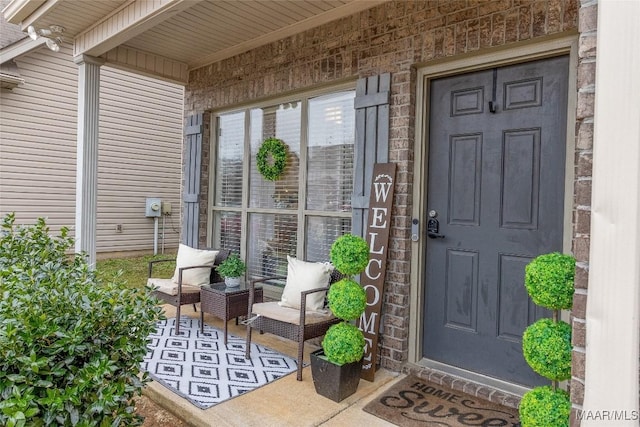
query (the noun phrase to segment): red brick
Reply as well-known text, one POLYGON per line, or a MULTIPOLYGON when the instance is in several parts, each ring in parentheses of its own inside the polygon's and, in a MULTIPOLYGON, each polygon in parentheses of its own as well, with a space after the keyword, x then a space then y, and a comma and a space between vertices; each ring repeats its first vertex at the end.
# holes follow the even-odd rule
POLYGON ((579 123, 577 139, 576 144, 576 148, 586 150, 592 149, 593 145, 593 122, 587 122, 583 121, 579 123))
MULTIPOLYGON (((581 427, 581 420, 578 415, 578 413, 579 409, 575 408, 572 408, 570 415, 569 426, 572 427, 581 427)), ((581 399, 580 404, 583 403, 581 399)))
MULTIPOLYGON (((573 403, 582 404, 584 397, 584 384, 576 379, 572 379, 570 383, 570 390, 571 400, 573 403)), ((577 375, 572 372, 572 376, 579 378, 584 379, 584 372, 577 375)), ((572 353, 575 357, 576 352, 572 353)))
POLYGON ((547 4, 547 32, 557 32, 561 30, 563 26, 562 17, 563 19, 562 8, 562 0, 550 0, 547 4))
POLYGON ((480 47, 487 47, 491 46, 492 32, 492 21, 491 17, 483 17, 479 19, 480 43, 480 47))
POLYGON ((593 156, 591 152, 579 152, 576 156, 576 176, 581 177, 587 177, 592 176, 592 158, 593 156))
POLYGON ((590 241, 589 237, 576 237, 573 241, 573 248, 572 252, 577 262, 588 262, 589 258, 590 241))
POLYGON ((524 40, 532 38, 532 31, 531 24, 532 26, 531 7, 529 6, 524 6, 519 8, 518 21, 518 40, 524 40))
POLYGON ((586 310, 586 306, 587 296, 588 295, 580 293, 575 293, 574 296, 573 301, 572 314, 576 317, 585 319, 586 310))
POLYGON ((591 180, 581 180, 576 182, 574 186, 575 197, 575 201, 576 205, 581 206, 591 206, 591 196, 592 184, 591 180))
POLYGON ((519 14, 517 10, 512 10, 506 14, 505 19, 505 34, 504 43, 516 42, 518 40, 519 24, 519 14))
POLYGON ((593 117, 594 113, 594 109, 595 93, 591 91, 588 92, 580 91, 578 93, 576 116, 579 119, 593 117))
POLYGON ((597 4, 592 5, 579 8, 578 21, 578 29, 580 33, 586 32, 595 31, 597 27, 597 4))
POLYGON ((574 211, 574 215, 575 227, 574 232, 578 234, 590 234, 590 211, 588 210, 579 209, 579 210, 574 211))
POLYGON ((450 14, 446 15, 446 25, 458 23, 478 17, 478 11, 476 7, 472 8, 458 10, 450 14))
POLYGON ((597 39, 595 33, 588 34, 582 34, 579 38, 578 50, 578 54, 579 58, 595 58, 596 52, 597 39))
POLYGON ((459 10, 466 8, 466 0, 448 0, 444 1, 438 2, 438 11, 442 14, 449 14, 454 13, 459 10))
POLYGON ((587 269, 577 265, 576 269, 574 281, 574 285, 576 289, 587 289, 588 287, 588 271, 587 269))
POLYGON ((532 27, 533 37, 541 36, 545 34, 547 29, 546 27, 547 9, 547 3, 543 1, 539 1, 532 5, 532 27))
POLYGON ((575 346, 584 348, 586 344, 586 324, 583 322, 579 322, 574 320, 572 323, 572 344, 575 348, 575 346))
POLYGON ((596 65, 595 61, 585 62, 584 61, 579 63, 577 70, 578 75, 577 78, 577 86, 579 89, 595 85, 595 77, 596 65))
POLYGON ((578 15, 578 0, 565 0, 564 5, 563 21, 563 25, 562 30, 572 29, 577 27, 578 15))
POLYGON ((505 14, 498 13, 493 15, 492 16, 492 27, 491 40, 490 45, 495 46, 504 44, 505 38, 505 14))
POLYGON ((481 1, 478 7, 478 15, 480 16, 493 14, 497 12, 508 10, 511 6, 511 0, 485 0, 481 1))

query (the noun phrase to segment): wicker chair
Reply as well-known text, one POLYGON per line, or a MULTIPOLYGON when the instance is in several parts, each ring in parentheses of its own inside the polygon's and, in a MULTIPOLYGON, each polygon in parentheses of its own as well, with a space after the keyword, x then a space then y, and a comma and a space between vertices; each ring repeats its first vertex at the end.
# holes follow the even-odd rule
MULTIPOLYGON (((189 269, 211 267, 210 283, 218 283, 224 280, 217 272, 215 267, 225 260, 228 256, 230 251, 222 249, 217 253, 213 266, 209 265, 192 266, 179 269, 177 288, 177 294, 174 295, 157 290, 153 292, 153 295, 164 303, 172 305, 176 308, 176 334, 180 334, 179 329, 179 324, 181 305, 193 304, 194 311, 197 311, 196 304, 200 302, 200 287, 187 285, 182 285, 182 276, 184 271, 189 269)), ((153 278, 153 267, 157 264, 166 262, 175 261, 175 259, 164 259, 160 260, 154 260, 149 262, 148 271, 149 280, 153 278)), ((166 281, 172 279, 159 279, 166 281)))
POLYGON ((323 336, 331 325, 341 322, 328 309, 326 313, 321 313, 306 311, 306 296, 317 292, 328 291, 329 286, 343 277, 336 270, 331 276, 330 282, 324 287, 301 292, 300 310, 281 306, 276 302, 253 303, 256 284, 276 280, 286 280, 286 277, 278 276, 258 279, 250 281, 249 298, 249 309, 247 321, 246 346, 245 357, 250 359, 251 335, 252 329, 257 329, 261 333, 265 332, 298 342, 297 367, 297 380, 302 381, 304 342, 310 339, 323 336))

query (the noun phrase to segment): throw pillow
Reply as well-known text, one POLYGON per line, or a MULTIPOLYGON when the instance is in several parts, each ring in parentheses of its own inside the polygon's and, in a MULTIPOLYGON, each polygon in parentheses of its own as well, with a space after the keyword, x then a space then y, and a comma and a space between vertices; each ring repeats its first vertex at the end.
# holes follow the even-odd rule
POLYGON ((180 243, 176 261, 176 267, 173 278, 174 283, 178 283, 179 275, 179 268, 202 265, 209 265, 212 267, 204 268, 196 268, 183 271, 182 284, 187 285, 199 286, 209 284, 210 279, 211 269, 214 265, 215 259, 219 251, 203 250, 195 249, 180 243))
MULTIPOLYGON (((308 262, 299 260, 293 257, 287 256, 288 262, 288 269, 286 282, 281 299, 279 303, 281 306, 300 309, 301 292, 318 288, 326 287, 329 285, 330 275, 333 269, 331 265, 326 263, 308 262)), ((312 311, 319 311, 323 309, 326 292, 316 292, 307 296, 306 303, 306 309, 312 311)))

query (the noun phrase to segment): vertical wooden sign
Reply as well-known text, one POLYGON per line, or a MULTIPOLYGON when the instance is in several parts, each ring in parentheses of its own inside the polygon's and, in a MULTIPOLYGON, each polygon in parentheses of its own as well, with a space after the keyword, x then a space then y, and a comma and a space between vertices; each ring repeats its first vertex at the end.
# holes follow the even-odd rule
POLYGON ((363 332, 365 339, 365 350, 361 377, 369 381, 374 381, 377 353, 378 335, 386 269, 386 264, 391 221, 391 213, 395 181, 396 163, 376 163, 373 168, 373 175, 368 213, 366 239, 369 246, 370 256, 368 265, 361 277, 361 283, 367 293, 367 306, 365 311, 359 319, 358 326, 363 332))

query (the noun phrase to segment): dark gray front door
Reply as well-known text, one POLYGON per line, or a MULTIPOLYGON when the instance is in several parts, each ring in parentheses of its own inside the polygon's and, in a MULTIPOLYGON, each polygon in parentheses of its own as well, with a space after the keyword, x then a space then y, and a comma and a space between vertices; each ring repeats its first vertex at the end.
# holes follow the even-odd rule
POLYGON ((525 265, 538 254, 562 250, 568 65, 568 57, 559 57, 434 80, 430 84, 430 122, 427 209, 439 223, 439 235, 426 239, 426 275, 424 341, 423 357, 522 385, 537 385, 546 381, 534 373, 522 356, 521 339, 524 329, 539 317, 550 315, 530 301, 523 284, 525 265))

